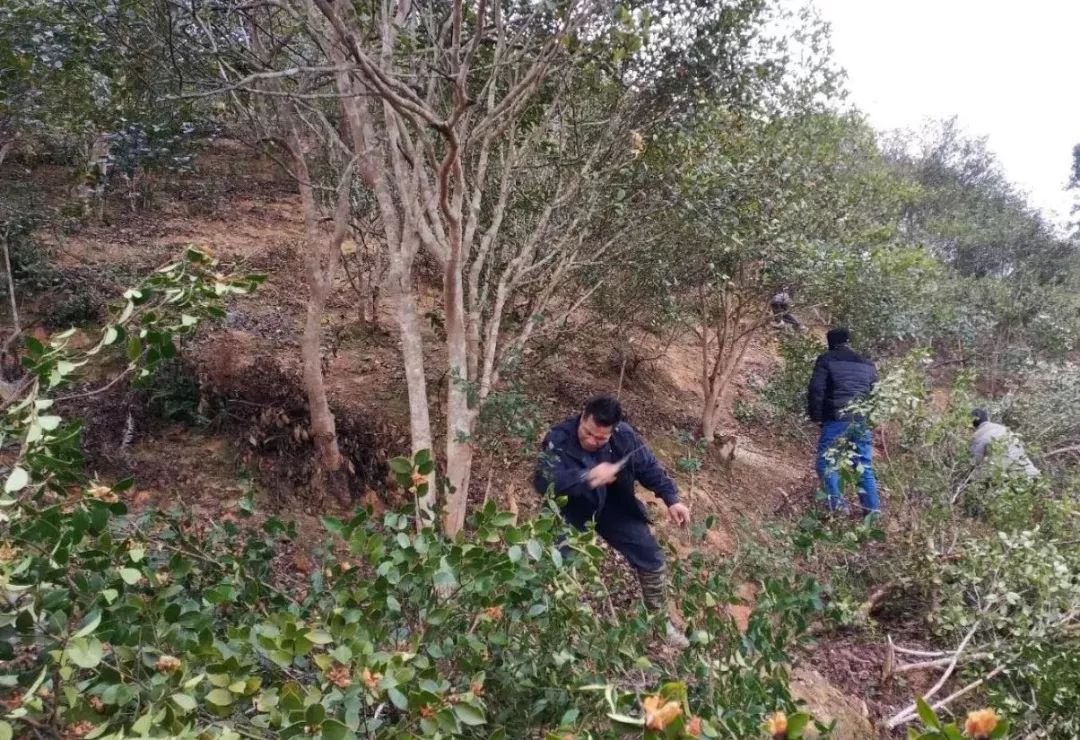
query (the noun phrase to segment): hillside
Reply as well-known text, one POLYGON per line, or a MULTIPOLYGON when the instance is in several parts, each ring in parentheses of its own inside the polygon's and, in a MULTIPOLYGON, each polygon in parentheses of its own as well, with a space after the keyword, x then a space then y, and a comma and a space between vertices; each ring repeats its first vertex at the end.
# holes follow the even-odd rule
MULTIPOLYGON (((177 387, 140 391, 119 387, 77 407, 87 420, 86 436, 90 467, 106 481, 134 475, 135 487, 124 496, 135 509, 184 507, 203 531, 222 521, 237 521, 246 496, 315 538, 320 515, 347 512, 338 501, 313 498, 309 488, 311 447, 292 433, 306 424, 298 344, 305 302, 301 259, 303 220, 297 197, 269 163, 225 141, 200 158, 199 174, 160 194, 150 208, 134 213, 112 207, 104 224, 91 224, 72 234, 40 234, 59 271, 87 277, 96 296, 113 299, 126 277, 147 272, 188 246, 196 246, 230 265, 267 274, 266 283, 251 297, 235 300, 223 324, 209 327, 183 349, 182 360, 170 379, 177 387), (216 416, 194 424, 162 418, 159 394, 191 411, 202 406, 218 408, 216 416)), ((701 402, 699 349, 685 336, 623 380, 622 398, 634 423, 678 482, 698 524, 694 539, 671 525, 654 497, 640 493, 653 512, 659 537, 678 559, 700 549, 710 558, 728 559, 763 535, 765 526, 793 522, 811 507, 815 488, 810 431, 739 423, 730 412, 737 398, 747 398, 777 364, 772 334, 765 334, 747 353, 724 405, 721 430, 737 439, 732 459, 723 445, 706 452, 694 474, 681 470, 678 459, 696 454, 682 436, 695 428, 701 402), (711 530, 700 529, 707 518, 715 522, 711 530)), ((389 298, 383 297, 375 328, 356 316, 355 297, 344 275, 333 292, 323 337, 327 385, 346 452, 355 469, 352 505, 382 511, 405 503, 385 466, 391 456, 407 453, 408 408, 389 298)), ((873 694, 882 646, 842 637, 811 648, 796 665, 796 692, 810 700, 819 718, 844 717, 838 737, 858 737, 866 726, 860 715, 875 721, 907 700, 901 692, 882 700, 873 694), (831 688, 818 669, 836 679, 839 688, 831 688)), ((613 339, 583 332, 574 347, 525 367, 525 394, 541 405, 543 422, 553 423, 572 413, 591 394, 615 391, 620 375, 613 339)), ((481 457, 470 495, 530 517, 540 503, 530 486, 531 460, 521 452, 508 458, 481 457)), ((277 554, 277 568, 285 579, 301 581, 310 570, 311 555, 298 546, 277 554)), ((637 587, 620 559, 611 552, 608 565, 625 588, 617 597, 622 609, 633 609, 637 587)), ((35 325, 49 322, 49 307, 64 296, 46 294, 22 319, 35 325)), ((49 201, 59 195, 47 169, 35 172, 36 197, 49 201)), ((738 594, 751 605, 758 585, 749 580, 738 594)), ((437 387, 439 358, 431 357, 428 381, 437 387)), ((732 613, 743 626, 750 609, 732 605, 732 613)))
MULTIPOLYGON (((124 740, 431 739, 641 740, 862 738, 1074 740, 1080 730, 1080 270, 1080 226, 1043 213, 982 135, 955 117, 927 121, 916 130, 882 131, 854 101, 825 16, 781 0, 365 3, 324 0, 109 1, 7 0, 0 16, 0 739, 124 740), (561 427, 540 450, 547 430, 583 410, 576 436, 561 427), (532 490, 539 457, 553 494, 532 490), (625 418, 657 454, 645 456, 625 418)), ((1062 193, 1080 195, 1080 146, 1056 154, 1062 193)), ((1037 116, 1018 138, 1040 139, 1037 116)))

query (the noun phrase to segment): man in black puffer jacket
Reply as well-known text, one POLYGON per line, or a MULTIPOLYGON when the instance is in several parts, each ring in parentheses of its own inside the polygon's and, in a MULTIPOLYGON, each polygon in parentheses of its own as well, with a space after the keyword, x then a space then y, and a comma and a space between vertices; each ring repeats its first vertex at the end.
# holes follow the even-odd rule
POLYGON ((847 406, 868 396, 877 380, 877 372, 873 363, 854 352, 849 346, 850 334, 846 328, 834 328, 827 333, 829 350, 817 358, 808 388, 808 414, 821 428, 818 449, 817 472, 825 490, 827 507, 833 511, 848 511, 849 507, 842 494, 840 477, 834 454, 829 453, 839 441, 851 449, 851 465, 860 472, 859 498, 863 514, 879 514, 880 508, 877 486, 872 466, 872 432, 864 420, 845 411, 847 406))

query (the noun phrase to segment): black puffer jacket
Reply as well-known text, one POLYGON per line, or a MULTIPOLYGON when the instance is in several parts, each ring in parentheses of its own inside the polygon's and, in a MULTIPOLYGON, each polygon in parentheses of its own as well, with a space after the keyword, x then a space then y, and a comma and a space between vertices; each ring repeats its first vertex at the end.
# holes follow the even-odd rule
POLYGON ((811 419, 817 423, 850 419, 849 415, 842 413, 844 408, 853 401, 866 398, 878 378, 876 368, 872 362, 862 357, 845 345, 820 354, 817 358, 808 388, 808 413, 811 419))

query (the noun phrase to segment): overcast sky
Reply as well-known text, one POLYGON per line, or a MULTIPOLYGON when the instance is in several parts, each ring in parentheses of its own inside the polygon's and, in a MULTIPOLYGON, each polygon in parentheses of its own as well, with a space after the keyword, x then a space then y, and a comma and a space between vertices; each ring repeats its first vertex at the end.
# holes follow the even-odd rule
POLYGON ((1031 202, 1058 224, 1065 222, 1073 198, 1063 190, 1069 175, 1072 147, 1080 141, 1080 0, 1033 0, 1023 3, 999 0, 812 0, 822 17, 831 24, 836 61, 847 70, 852 103, 868 114, 871 123, 879 129, 919 128, 925 119, 958 116, 962 128, 971 135, 987 135, 989 148, 997 154, 1009 178, 1030 194, 1031 202))

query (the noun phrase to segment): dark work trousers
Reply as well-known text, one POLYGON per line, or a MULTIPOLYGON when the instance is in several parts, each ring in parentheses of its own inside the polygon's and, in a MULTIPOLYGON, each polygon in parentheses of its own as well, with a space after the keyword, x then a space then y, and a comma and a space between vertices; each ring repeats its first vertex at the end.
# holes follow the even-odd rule
MULTIPOLYGON (((649 612, 663 612, 666 607, 666 571, 663 553, 651 530, 643 511, 628 511, 619 507, 604 507, 596 518, 597 532, 608 544, 625 558, 634 570, 642 592, 642 601, 649 612)), ((564 517, 573 526, 581 532, 585 529, 585 522, 576 522, 564 517)), ((560 551, 566 559, 571 555, 568 545, 560 545, 560 551)))
POLYGON ((792 314, 786 306, 772 305, 773 320, 780 323, 785 323, 802 329, 803 324, 792 314))
MULTIPOLYGON (((595 517, 597 532, 610 546, 622 555, 635 570, 644 571, 656 571, 664 569, 665 563, 663 553, 649 526, 645 513, 637 508, 633 510, 609 503, 595 517)), ((579 531, 585 531, 587 521, 578 521, 564 514, 564 518, 579 531)))

